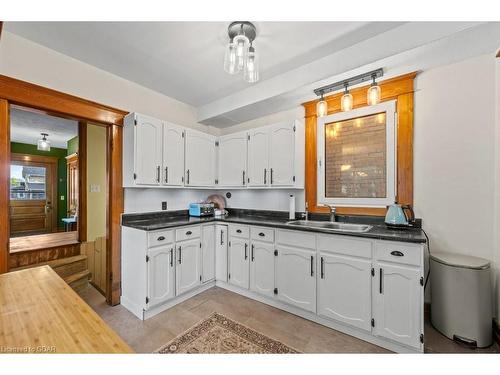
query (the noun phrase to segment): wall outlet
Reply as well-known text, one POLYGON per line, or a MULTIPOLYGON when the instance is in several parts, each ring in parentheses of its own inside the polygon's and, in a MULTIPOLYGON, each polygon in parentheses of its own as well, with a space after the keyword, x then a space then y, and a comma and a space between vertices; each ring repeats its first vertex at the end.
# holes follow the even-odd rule
POLYGON ((167 210, 167 202, 166 201, 162 201, 162 210, 167 210))

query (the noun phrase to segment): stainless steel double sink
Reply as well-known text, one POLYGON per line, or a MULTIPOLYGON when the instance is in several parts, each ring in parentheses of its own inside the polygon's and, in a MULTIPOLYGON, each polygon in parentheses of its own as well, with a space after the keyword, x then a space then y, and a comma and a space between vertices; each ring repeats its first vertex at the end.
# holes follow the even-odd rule
POLYGON ((312 228, 316 228, 320 229, 329 230, 333 232, 344 232, 363 233, 368 231, 373 228, 371 225, 361 224, 356 224, 333 222, 322 221, 304 220, 296 220, 285 223, 290 226, 312 228))

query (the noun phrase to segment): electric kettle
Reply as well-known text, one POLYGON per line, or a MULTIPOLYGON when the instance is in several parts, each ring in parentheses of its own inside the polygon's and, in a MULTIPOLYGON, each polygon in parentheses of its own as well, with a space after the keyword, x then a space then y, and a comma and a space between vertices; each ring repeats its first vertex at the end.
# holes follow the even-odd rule
POLYGON ((412 227, 415 221, 415 217, 413 209, 411 205, 401 205, 396 203, 387 207, 387 211, 385 219, 385 222, 388 227, 403 228, 412 227), (408 211, 409 215, 406 215, 408 211))

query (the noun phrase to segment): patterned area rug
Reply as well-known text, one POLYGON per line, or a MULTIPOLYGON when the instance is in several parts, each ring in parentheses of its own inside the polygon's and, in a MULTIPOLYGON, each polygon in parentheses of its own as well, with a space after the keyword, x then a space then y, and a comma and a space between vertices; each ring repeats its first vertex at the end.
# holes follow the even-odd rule
POLYGON ((157 353, 164 354, 177 353, 200 354, 260 354, 300 353, 298 351, 276 340, 270 338, 224 316, 214 312, 210 317, 202 321, 182 334, 178 336, 158 350, 157 353))

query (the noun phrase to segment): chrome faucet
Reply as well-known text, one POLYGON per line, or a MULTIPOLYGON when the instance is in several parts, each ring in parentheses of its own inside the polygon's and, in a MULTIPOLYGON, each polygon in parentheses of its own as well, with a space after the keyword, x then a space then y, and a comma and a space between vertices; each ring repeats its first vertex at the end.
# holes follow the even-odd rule
POLYGON ((330 222, 336 222, 336 207, 328 205, 326 206, 329 208, 330 212, 330 222))

